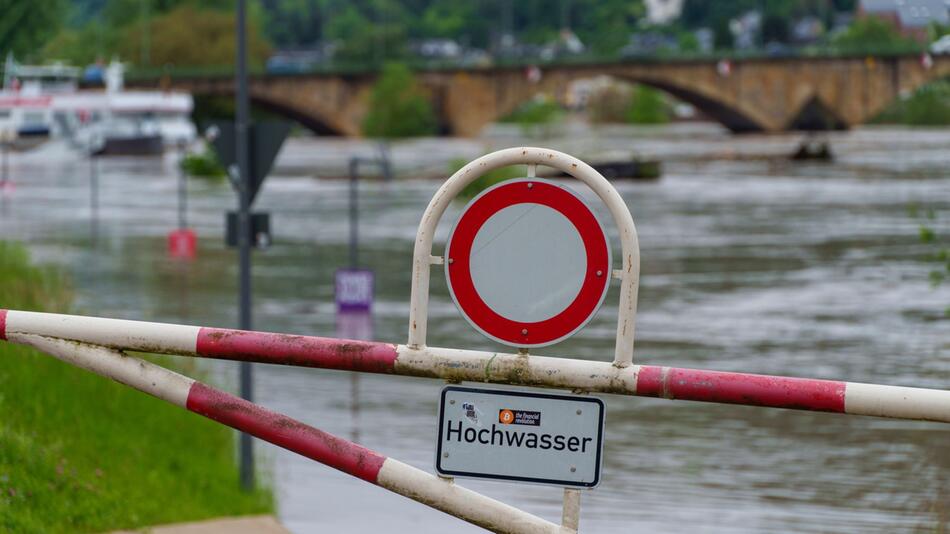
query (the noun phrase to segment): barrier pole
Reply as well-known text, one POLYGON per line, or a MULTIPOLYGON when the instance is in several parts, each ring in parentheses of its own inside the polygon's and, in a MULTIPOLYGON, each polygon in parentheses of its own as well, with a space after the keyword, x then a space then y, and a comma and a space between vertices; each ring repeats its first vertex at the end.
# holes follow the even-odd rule
POLYGON ((0 310, 0 339, 23 343, 23 335, 40 335, 120 349, 242 361, 475 382, 482 382, 673 399, 840 413, 950 423, 950 391, 839 381, 641 365, 618 367, 611 362, 430 347, 416 350, 405 345, 133 321, 7 310, 0 310))
POLYGON ((333 468, 494 532, 517 534, 534 534, 551 533, 572 534, 576 532, 447 481, 344 439, 307 425, 298 421, 154 364, 108 348, 30 334, 17 335, 18 342, 28 345, 68 363, 106 377, 248 434, 264 440, 333 468))
POLYGON ((579 528, 581 492, 577 489, 571 488, 564 488, 562 515, 562 526, 576 532, 579 528))

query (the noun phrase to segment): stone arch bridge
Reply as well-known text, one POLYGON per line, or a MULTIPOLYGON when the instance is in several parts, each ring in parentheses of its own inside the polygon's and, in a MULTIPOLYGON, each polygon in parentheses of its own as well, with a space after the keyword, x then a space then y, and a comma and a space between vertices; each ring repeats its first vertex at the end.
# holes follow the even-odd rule
MULTIPOLYGON (((774 132, 792 130, 843 129, 861 123, 876 115, 895 99, 932 80, 950 76, 950 55, 934 56, 928 60, 917 54, 883 57, 801 57, 736 60, 648 61, 544 66, 530 74, 527 67, 497 67, 419 71, 418 78, 434 104, 444 133, 470 137, 540 92, 562 98, 571 81, 605 75, 658 88, 690 104, 734 132, 774 132)), ((296 75, 262 75, 250 77, 249 90, 252 103, 295 120, 319 134, 358 136, 376 73, 348 74, 319 73, 296 75)), ((233 95, 233 76, 209 77, 171 77, 161 84, 198 95, 233 95)), ((139 79, 129 84, 140 87, 160 85, 157 79, 139 79)))

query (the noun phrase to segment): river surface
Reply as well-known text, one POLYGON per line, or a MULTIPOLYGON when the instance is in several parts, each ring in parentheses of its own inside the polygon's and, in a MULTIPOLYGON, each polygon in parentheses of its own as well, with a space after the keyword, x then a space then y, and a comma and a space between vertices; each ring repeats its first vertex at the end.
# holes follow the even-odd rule
MULTIPOLYGON (((950 130, 865 129, 832 135, 835 163, 792 163, 784 157, 796 148, 800 135, 733 137, 711 125, 677 125, 650 129, 569 127, 527 140, 519 130, 496 127, 475 140, 426 139, 397 144, 392 150, 399 177, 392 183, 369 180, 361 184, 361 263, 376 270, 375 339, 406 342, 412 242, 424 207, 452 159, 470 159, 491 149, 528 144, 560 149, 583 157, 632 149, 663 159, 665 173, 661 181, 615 183, 633 213, 643 249, 635 360, 641 363, 948 389, 950 382, 950 323, 943 314, 950 301, 950 286, 931 287, 925 257, 935 250, 921 243, 911 205, 937 212, 930 224, 940 233, 950 232, 950 130)), ((950 427, 939 424, 605 395, 607 424, 602 485, 582 495, 581 530, 588 532, 943 532, 950 527, 950 427)), ((167 258, 165 236, 176 224, 176 157, 107 159, 98 164, 100 190, 96 224, 91 223, 90 162, 62 145, 51 144, 10 158, 15 190, 0 202, 2 236, 27 242, 37 260, 62 265, 73 277, 79 314, 228 327, 236 326, 236 255, 223 246, 223 212, 236 204, 228 184, 190 181, 189 222, 199 234, 199 257, 188 263, 167 258)), ((336 334, 332 273, 347 262, 347 182, 341 179, 349 156, 374 154, 373 144, 354 140, 295 138, 287 142, 255 206, 273 214, 274 246, 254 255, 254 325, 256 329, 327 336, 336 334)), ((259 365, 254 376, 258 402, 432 473, 440 383, 432 380, 362 375, 356 382, 349 373, 259 365)), ((272 446, 259 443, 258 456, 277 493, 279 518, 294 532, 477 532, 475 527, 272 446)), ((494 350, 500 348, 471 329, 456 311, 439 270, 433 272, 429 345, 494 350)), ((595 360, 612 359, 618 288, 613 287, 597 317, 572 340, 537 352, 595 360)), ((469 480, 459 483, 553 521, 560 520, 561 489, 469 480)), ((234 387, 237 365, 219 362, 212 371, 219 385, 234 387)), ((439 251, 461 205, 448 210, 436 240, 439 251)), ((618 256, 617 231, 598 209, 618 256)), ((592 195, 576 183, 573 188, 592 201, 592 195)))

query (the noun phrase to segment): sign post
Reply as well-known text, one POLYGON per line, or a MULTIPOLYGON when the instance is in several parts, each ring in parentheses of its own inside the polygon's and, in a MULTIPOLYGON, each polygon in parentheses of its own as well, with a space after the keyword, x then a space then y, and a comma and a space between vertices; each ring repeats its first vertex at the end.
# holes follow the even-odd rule
MULTIPOLYGON (((530 348, 550 346, 575 334, 590 321, 605 299, 612 273, 611 249, 603 228, 592 209, 570 188, 536 177, 536 164, 531 164, 528 178, 509 180, 488 188, 467 204, 451 232, 442 258, 449 292, 463 317, 478 331, 497 342, 517 348, 526 357, 530 348)), ((577 488, 591 488, 599 484, 603 445, 604 405, 598 398, 548 395, 519 391, 477 390, 451 386, 442 391, 435 470, 442 476, 459 476, 564 486, 562 526, 576 530, 579 522, 580 496, 577 488)), ((410 340, 416 323, 411 323, 410 340)), ((420 235, 428 230, 421 224, 420 235)))
POLYGON ((335 297, 337 308, 337 334, 341 337, 360 340, 372 339, 372 317, 371 313, 374 289, 374 271, 359 267, 359 168, 361 163, 378 164, 383 170, 385 174, 389 175, 388 166, 385 160, 354 157, 349 161, 349 222, 348 267, 335 272, 335 297))
POLYGON ((98 239, 98 222, 99 200, 99 178, 98 157, 93 153, 89 153, 90 169, 90 230, 91 240, 94 246, 98 239))
POLYGON ((191 259, 195 257, 197 241, 195 232, 187 227, 187 173, 184 166, 186 154, 186 147, 184 142, 178 142, 178 149, 178 224, 177 228, 169 233, 167 246, 169 255, 174 258, 191 259))
MULTIPOLYGON (((602 175, 583 161, 553 150, 527 147, 499 150, 468 163, 449 178, 433 196, 421 219, 414 250, 407 351, 426 353, 430 266, 442 264, 450 294, 464 319, 488 338, 519 349, 512 371, 529 373, 529 349, 548 346, 574 335, 589 322, 603 302, 611 279, 620 280, 620 295, 613 372, 620 373, 632 365, 639 268, 639 245, 631 214, 617 191, 602 175), (468 185, 487 172, 511 165, 527 165, 527 178, 505 181, 482 192, 466 206, 449 235, 442 257, 432 253, 436 226, 452 201, 468 185), (537 165, 551 166, 586 184, 603 203, 617 227, 621 244, 621 266, 614 270, 609 242, 598 219, 582 198, 563 185, 536 178, 537 165)), ((576 396, 545 396, 521 391, 473 390, 451 386, 442 393, 435 469, 444 477, 463 476, 559 485, 565 487, 561 526, 575 532, 579 525, 580 488, 590 488, 599 483, 604 410, 598 399, 576 396)), ((495 366, 493 356, 484 369, 495 366)), ((532 374, 529 384, 539 379, 532 374)))
POLYGON ((9 155, 10 147, 17 135, 15 130, 8 128, 0 129, 0 150, 2 150, 2 162, 0 162, 0 193, 5 195, 13 191, 13 183, 10 177, 9 168, 9 155))
MULTIPOLYGON (((250 207, 252 200, 251 185, 252 181, 248 137, 249 100, 247 83, 246 48, 246 0, 238 0, 237 23, 237 51, 235 139, 234 149, 237 157, 238 169, 238 205, 239 285, 239 328, 249 331, 252 327, 251 290, 251 278, 250 207)), ((240 438, 240 477, 242 488, 248 492, 254 489, 254 470, 251 434, 242 431, 240 438)), ((240 392, 243 399, 253 403, 253 385, 251 364, 247 362, 240 362, 240 392)))
MULTIPOLYGON (((288 122, 271 121, 252 125, 248 123, 249 109, 246 74, 244 33, 245 29, 245 0, 239 0, 238 38, 239 42, 238 51, 237 110, 235 123, 223 122, 214 124, 215 133, 212 142, 219 160, 226 168, 238 195, 238 211, 226 213, 226 244, 239 248, 239 285, 240 329, 249 331, 252 326, 251 301, 251 247, 265 248, 271 243, 269 217, 268 213, 251 213, 251 206, 264 180, 269 173, 278 152, 290 129, 288 122)), ((253 487, 253 461, 250 435, 241 434, 241 479, 242 487, 249 490, 253 487)), ((242 398, 253 401, 252 386, 252 369, 250 363, 242 362, 240 366, 240 378, 242 398)))
MULTIPOLYGON (((391 173, 385 153, 382 151, 379 159, 352 157, 349 162, 349 218, 348 267, 336 271, 334 277, 336 312, 336 333, 338 337, 355 340, 371 340, 374 336, 374 326, 372 308, 374 296, 375 276, 373 270, 359 267, 359 169, 361 163, 378 164, 383 172, 385 179, 389 180, 391 173)), ((358 441, 359 395, 359 374, 353 373, 350 378, 351 385, 350 408, 353 427, 352 438, 358 441)))

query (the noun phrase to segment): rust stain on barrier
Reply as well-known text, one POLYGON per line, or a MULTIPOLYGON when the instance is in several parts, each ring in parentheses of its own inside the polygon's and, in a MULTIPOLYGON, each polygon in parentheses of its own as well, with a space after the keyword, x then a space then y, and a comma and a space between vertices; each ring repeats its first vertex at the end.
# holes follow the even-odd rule
POLYGON ((215 330, 208 333, 207 336, 210 339, 216 341, 220 341, 229 337, 234 333, 234 331, 220 330, 215 330))
POLYGON ((396 355, 396 345, 381 343, 334 339, 275 333, 262 333, 220 329, 203 329, 199 335, 197 350, 203 356, 278 364, 391 373, 396 355))

